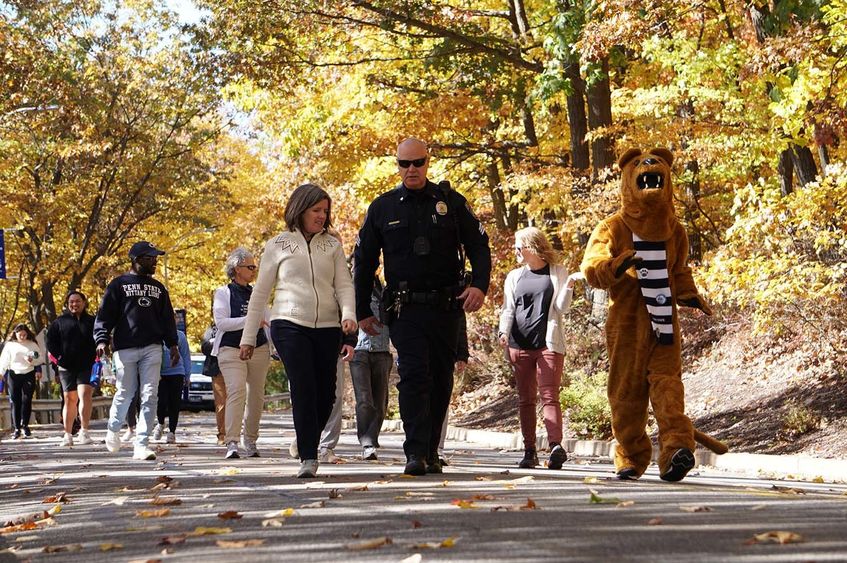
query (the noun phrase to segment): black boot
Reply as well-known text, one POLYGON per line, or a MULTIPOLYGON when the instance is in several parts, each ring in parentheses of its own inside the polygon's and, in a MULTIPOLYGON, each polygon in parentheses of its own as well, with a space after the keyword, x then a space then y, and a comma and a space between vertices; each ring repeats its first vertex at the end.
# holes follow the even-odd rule
POLYGON ((439 474, 443 473, 443 469, 442 464, 437 452, 432 452, 427 458, 427 465, 426 472, 429 474, 439 474))
POLYGON ((518 464, 519 468, 533 468, 539 465, 539 461, 538 459, 536 450, 533 448, 529 449, 525 449, 524 457, 518 464))
POLYGON ((404 474, 416 476, 421 476, 426 474, 427 470, 426 463, 420 458, 414 455, 409 455, 407 462, 404 469, 404 474))

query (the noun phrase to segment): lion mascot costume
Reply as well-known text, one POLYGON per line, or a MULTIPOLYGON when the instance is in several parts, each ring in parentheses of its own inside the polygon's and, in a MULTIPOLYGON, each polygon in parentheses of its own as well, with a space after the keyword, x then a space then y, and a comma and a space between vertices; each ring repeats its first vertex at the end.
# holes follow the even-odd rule
POLYGON ((652 459, 652 443, 646 432, 649 401, 658 425, 660 454, 658 462, 661 480, 680 481, 695 465, 694 453, 695 441, 720 454, 728 450, 723 443, 694 429, 684 410, 680 333, 677 304, 697 308, 711 316, 712 310, 698 292, 688 265, 688 238, 674 211, 671 177, 672 153, 665 149, 653 149, 646 153, 631 148, 618 160, 621 171, 621 210, 599 223, 591 236, 580 268, 590 286, 609 291, 609 305, 606 334, 609 362, 608 396, 611 408, 613 433, 618 443, 614 459, 618 479, 638 479, 644 472, 652 459))

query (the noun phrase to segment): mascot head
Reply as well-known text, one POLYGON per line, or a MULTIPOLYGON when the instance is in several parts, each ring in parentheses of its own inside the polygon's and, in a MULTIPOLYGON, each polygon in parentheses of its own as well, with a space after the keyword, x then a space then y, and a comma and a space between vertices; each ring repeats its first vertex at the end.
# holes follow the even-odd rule
POLYGON ((638 149, 631 149, 625 152, 618 161, 621 172, 621 196, 623 220, 630 229, 644 240, 660 241, 669 239, 677 221, 674 210, 671 177, 672 154, 668 149, 654 148, 645 153, 638 149))

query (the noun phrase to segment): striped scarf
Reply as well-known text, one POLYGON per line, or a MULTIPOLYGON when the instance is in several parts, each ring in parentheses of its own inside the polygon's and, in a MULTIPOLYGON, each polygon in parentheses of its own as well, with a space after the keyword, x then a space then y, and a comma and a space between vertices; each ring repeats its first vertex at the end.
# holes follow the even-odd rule
POLYGON ((660 345, 671 345, 674 341, 674 337, 672 299, 668 276, 666 247, 664 241, 644 241, 633 232, 633 241, 637 256, 644 259, 637 267, 637 275, 642 294, 644 296, 654 333, 660 345))

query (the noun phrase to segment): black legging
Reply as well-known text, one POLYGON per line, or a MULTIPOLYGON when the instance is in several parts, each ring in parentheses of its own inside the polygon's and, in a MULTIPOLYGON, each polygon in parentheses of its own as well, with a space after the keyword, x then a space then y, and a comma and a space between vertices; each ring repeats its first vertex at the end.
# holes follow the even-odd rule
POLYGON ((157 419, 160 425, 164 425, 164 420, 167 415, 169 421, 169 431, 173 433, 176 431, 181 403, 183 384, 184 386, 184 377, 180 375, 175 375, 171 376, 162 376, 159 381, 158 392, 157 419))
POLYGON ((22 374, 11 373, 8 379, 9 394, 13 405, 13 423, 16 430, 21 430, 28 427, 31 415, 33 394, 34 393, 36 381, 35 370, 22 374))

